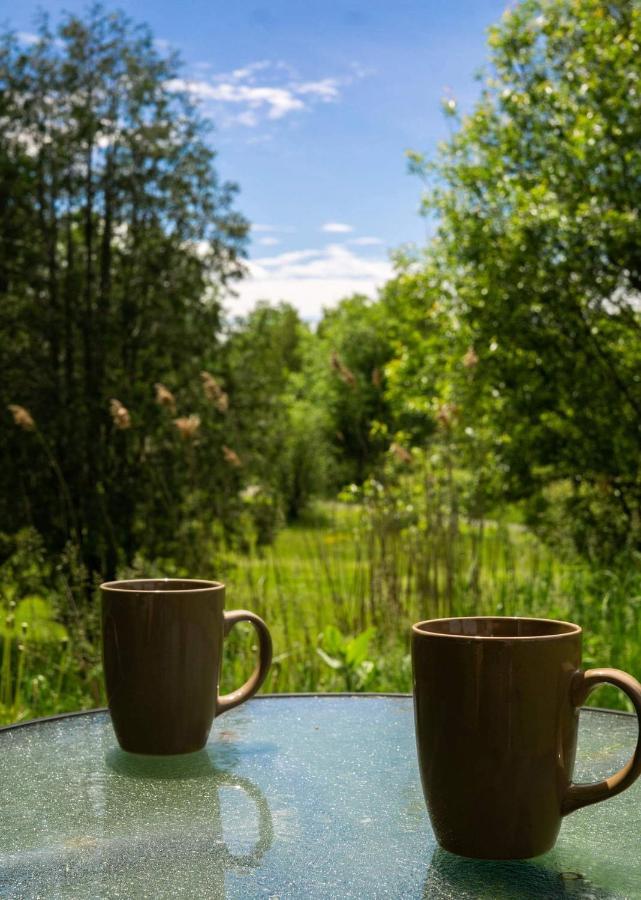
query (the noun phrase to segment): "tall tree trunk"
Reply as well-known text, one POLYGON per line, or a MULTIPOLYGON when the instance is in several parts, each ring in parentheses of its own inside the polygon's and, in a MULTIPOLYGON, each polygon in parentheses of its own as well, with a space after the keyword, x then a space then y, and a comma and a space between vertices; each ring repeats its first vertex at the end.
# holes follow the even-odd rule
MULTIPOLYGON (((85 512, 83 517, 85 526, 83 556, 89 578, 87 588, 90 592, 94 576, 101 571, 101 527, 98 502, 98 497, 101 487, 100 456, 100 409, 102 398, 101 386, 98 381, 95 360, 96 341, 98 337, 95 326, 94 289, 94 197, 93 170, 94 135, 93 128, 87 143, 85 161, 86 167, 83 233, 85 262, 83 300, 84 312, 82 324, 83 337, 84 391, 84 472, 82 498, 85 512)), ((91 93, 88 100, 88 110, 91 115, 91 93)))

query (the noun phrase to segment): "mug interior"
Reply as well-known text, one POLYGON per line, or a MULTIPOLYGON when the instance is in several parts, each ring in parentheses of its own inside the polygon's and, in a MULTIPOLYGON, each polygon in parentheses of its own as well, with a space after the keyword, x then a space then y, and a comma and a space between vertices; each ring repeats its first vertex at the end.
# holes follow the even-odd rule
POLYGON ((219 589, 223 587, 222 583, 212 581, 193 579, 139 579, 108 582, 101 585, 101 589, 106 590, 148 592, 183 592, 219 589))
POLYGON ((439 635, 449 637, 468 637, 488 639, 497 638, 518 638, 529 639, 559 637, 570 634, 580 633, 580 627, 571 623, 555 620, 513 617, 463 617, 459 618, 436 619, 417 623, 414 627, 415 632, 430 635, 439 635))

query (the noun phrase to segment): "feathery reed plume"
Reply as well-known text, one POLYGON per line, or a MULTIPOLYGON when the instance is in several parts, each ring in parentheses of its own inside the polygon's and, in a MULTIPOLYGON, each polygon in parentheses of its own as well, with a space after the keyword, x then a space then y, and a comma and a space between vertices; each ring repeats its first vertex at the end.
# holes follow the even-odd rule
POLYGON ((127 408, 116 398, 111 398, 109 405, 110 413, 114 426, 119 430, 128 430, 131 426, 131 417, 127 408))
POLYGON ((25 431, 34 431, 37 438, 59 482, 63 497, 67 506, 70 524, 77 536, 79 534, 73 505, 65 478, 58 462, 45 436, 40 429, 36 427, 36 423, 30 412, 23 406, 16 404, 8 404, 7 408, 11 412, 15 425, 25 431))
POLYGON ((438 408, 436 416, 438 423, 444 428, 449 429, 454 423, 460 410, 459 406, 451 402, 445 402, 438 408))
POLYGON ((331 367, 337 374, 350 388, 355 389, 357 385, 356 377, 346 365, 342 361, 337 351, 333 350, 331 356, 331 367))
POLYGON ((468 368, 472 368, 476 366, 479 362, 479 358, 473 347, 469 347, 462 360, 464 367, 468 368))
POLYGON ((196 436, 201 424, 201 420, 199 416, 195 414, 191 414, 191 415, 174 419, 174 424, 178 430, 181 437, 185 440, 193 440, 196 436))
POLYGON ((241 460, 237 453, 233 450, 225 445, 224 444, 222 448, 225 461, 234 467, 238 467, 242 466, 241 460))
POLYGON ((15 425, 26 431, 31 431, 35 429, 35 421, 29 412, 25 407, 15 404, 9 404, 8 409, 12 414, 15 425))
POLYGON ((390 445, 390 452, 401 462, 409 465, 412 461, 412 455, 408 450, 398 443, 395 442, 390 445))
POLYGON ((176 401, 174 396, 170 390, 160 382, 154 384, 156 396, 155 398, 158 405, 168 408, 173 415, 176 411, 176 401))
POLYGON ((203 385, 203 390, 207 399, 212 402, 221 413, 226 413, 229 406, 229 399, 227 394, 220 386, 213 376, 207 370, 200 373, 203 385))
POLYGON ((380 369, 377 367, 372 370, 371 376, 371 381, 373 386, 377 388, 381 386, 382 382, 382 375, 380 369))

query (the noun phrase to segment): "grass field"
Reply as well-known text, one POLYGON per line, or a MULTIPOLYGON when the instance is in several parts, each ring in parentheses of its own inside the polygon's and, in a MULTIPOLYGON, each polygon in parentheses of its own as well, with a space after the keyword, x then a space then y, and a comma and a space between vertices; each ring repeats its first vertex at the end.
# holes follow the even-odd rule
MULTIPOLYGON (((523 527, 482 523, 461 526, 456 536, 405 529, 389 532, 361 522, 359 510, 334 503, 322 506, 321 517, 283 531, 265 552, 227 560, 222 573, 229 587, 227 605, 253 608, 270 623, 275 643, 275 662, 265 689, 271 691, 342 690, 410 691, 409 625, 423 618, 461 614, 531 615, 573 620, 584 627, 584 666, 612 665, 641 677, 641 570, 632 563, 624 571, 594 570, 583 563, 559 559, 523 527)), ((223 681, 226 688, 247 669, 246 643, 237 637, 229 650, 223 681)), ((595 704, 628 709, 627 699, 608 687, 597 690, 590 699, 595 704)))
MULTIPOLYGON (((426 530, 417 525, 393 525, 364 516, 360 508, 335 502, 318 505, 303 523, 283 529, 272 547, 218 552, 196 572, 169 571, 158 564, 145 571, 147 575, 188 574, 224 580, 227 585, 226 608, 248 608, 260 614, 268 623, 274 639, 274 661, 264 691, 411 691, 409 629, 412 622, 429 617, 457 614, 533 615, 573 620, 584 627, 584 666, 616 666, 641 677, 641 567, 636 559, 618 570, 593 569, 585 563, 559 558, 521 526, 482 522, 426 530)), ((6 722, 104 703, 97 632, 97 608, 86 612, 66 631, 56 620, 56 598, 43 593, 37 604, 16 596, 6 607, 0 629, 2 656, 0 663, 0 721, 6 722)), ((252 669, 255 649, 250 626, 236 627, 226 642, 221 691, 237 687, 252 669)), ((590 703, 627 709, 627 700, 613 688, 604 687, 593 694, 590 703)))

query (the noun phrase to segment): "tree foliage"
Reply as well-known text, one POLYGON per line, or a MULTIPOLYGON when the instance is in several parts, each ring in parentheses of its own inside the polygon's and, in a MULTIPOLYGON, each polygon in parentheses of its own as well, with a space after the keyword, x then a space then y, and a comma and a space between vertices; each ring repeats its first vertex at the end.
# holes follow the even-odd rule
POLYGON ((304 372, 306 359, 313 336, 308 326, 303 323, 294 307, 286 303, 274 305, 259 303, 251 313, 235 322, 225 349, 233 405, 243 426, 243 439, 248 461, 248 477, 255 494, 254 509, 262 503, 263 515, 267 513, 266 502, 269 497, 274 514, 280 513, 282 519, 294 520, 299 516, 312 494, 322 492, 324 485, 323 459, 325 448, 319 422, 320 411, 312 402, 308 392, 309 380, 304 372))
MULTIPOLYGON (((68 15, 54 31, 43 18, 36 43, 24 47, 11 33, 3 36, 0 49, 0 393, 4 410, 10 404, 28 409, 34 428, 14 428, 8 413, 3 416, 0 467, 3 527, 10 531, 31 523, 59 550, 71 537, 89 571, 113 574, 119 560, 131 561, 139 540, 133 523, 150 497, 158 494, 164 444, 186 434, 167 419, 167 405, 156 403, 153 385, 166 382, 186 396, 200 389, 199 372, 216 354, 220 287, 240 275, 247 223, 232 207, 235 186, 219 182, 206 136, 207 126, 185 94, 176 89, 180 61, 157 51, 148 28, 133 25, 125 16, 96 8, 84 19, 68 15)), ((178 503, 190 467, 183 461, 160 491, 178 503)))
MULTIPOLYGON (((437 218, 437 235, 429 250, 423 278, 432 279, 422 309, 443 305, 457 328, 455 369, 450 385, 460 412, 460 430, 471 429, 479 440, 468 448, 489 455, 502 497, 529 500, 531 515, 540 519, 561 501, 578 547, 591 554, 609 554, 641 541, 641 377, 639 373, 641 264, 641 6, 628 0, 527 0, 509 9, 490 34, 491 68, 480 99, 470 114, 463 117, 434 165, 425 167, 415 155, 412 164, 429 179, 424 208, 437 218)), ((429 382, 433 375, 428 358, 424 374, 429 382)))
POLYGON ((390 325, 380 304, 360 295, 354 295, 343 300, 338 306, 326 310, 317 327, 314 360, 310 369, 310 377, 319 403, 325 411, 326 438, 333 462, 332 484, 336 489, 349 481, 361 482, 374 467, 380 455, 388 446, 392 414, 385 396, 385 366, 393 356, 390 325))

